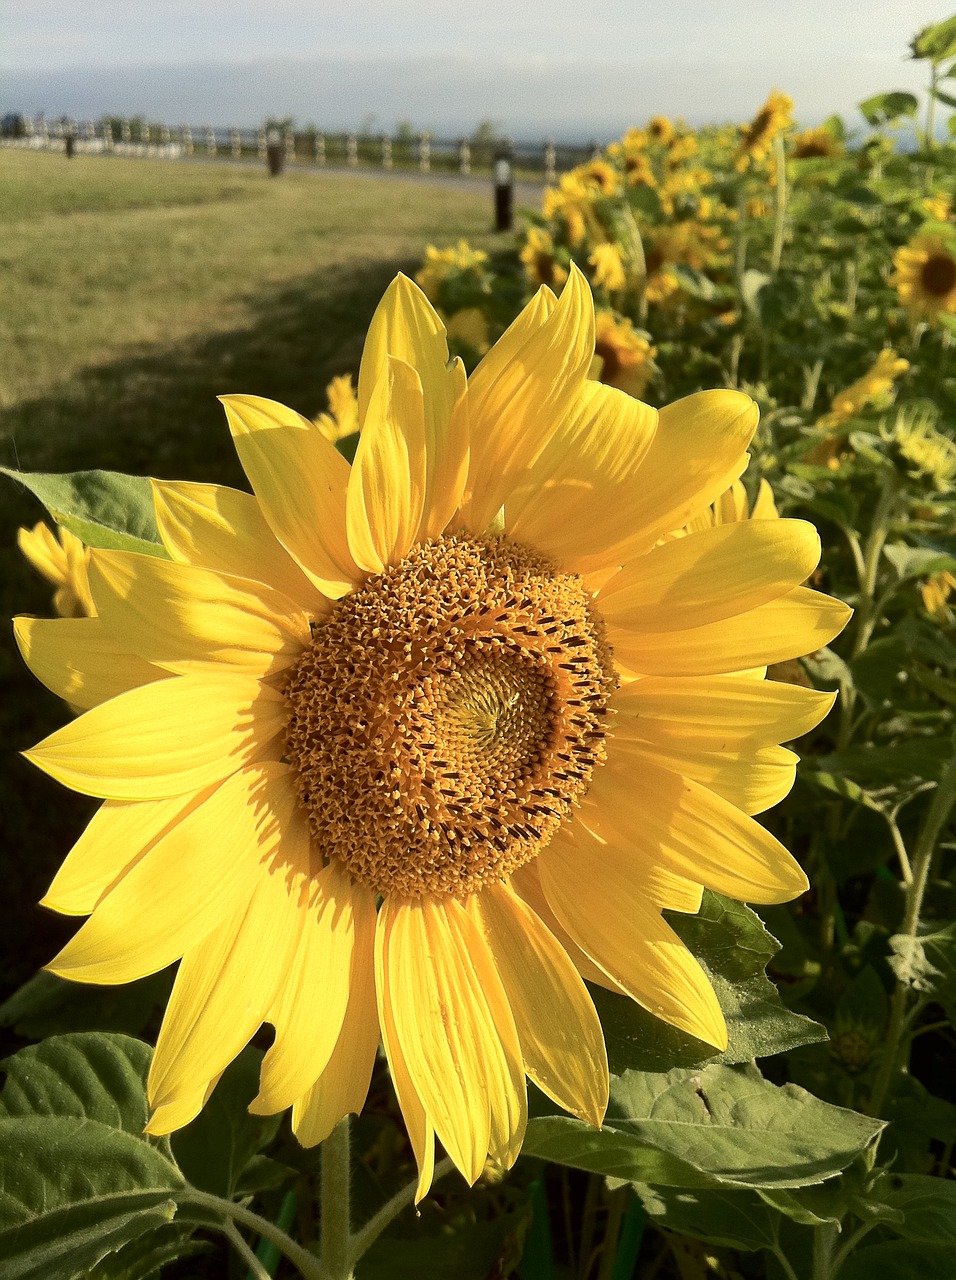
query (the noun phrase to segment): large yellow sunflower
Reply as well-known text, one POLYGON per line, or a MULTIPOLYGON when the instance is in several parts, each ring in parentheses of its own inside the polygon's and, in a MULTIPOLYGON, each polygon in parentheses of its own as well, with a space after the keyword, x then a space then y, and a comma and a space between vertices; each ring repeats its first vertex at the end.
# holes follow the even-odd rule
POLYGON ((896 269, 890 280, 896 287, 900 300, 914 319, 934 322, 940 314, 956 314, 956 249, 949 237, 928 230, 919 233, 907 244, 898 249, 892 261, 896 269))
POLYGON ((717 499, 743 470, 758 411, 743 393, 703 392, 658 411, 587 377, 594 350, 593 303, 577 268, 559 298, 542 288, 467 382, 460 362, 449 363, 439 316, 411 281, 397 277, 370 324, 358 385, 361 438, 351 468, 314 424, 276 403, 243 394, 224 398, 228 420, 254 495, 206 484, 155 483, 156 516, 170 559, 94 550, 89 574, 97 618, 16 621, 25 660, 44 683, 87 711, 26 754, 49 775, 105 802, 57 874, 44 902, 57 911, 90 917, 49 968, 85 982, 126 983, 182 958, 149 1075, 150 1133, 165 1134, 196 1116, 224 1068, 265 1021, 276 1028, 252 1110, 272 1114, 290 1106, 301 1142, 320 1142, 344 1114, 362 1109, 380 1039, 420 1168, 419 1198, 432 1180, 435 1135, 470 1182, 490 1157, 506 1167, 516 1159, 527 1119, 525 1075, 573 1114, 600 1125, 609 1089, 603 1035, 583 977, 605 984, 717 1048, 725 1044, 725 1022, 705 975, 663 918, 662 909, 696 912, 704 886, 752 902, 781 902, 807 888, 801 867, 752 817, 790 789, 796 757, 778 746, 819 721, 831 696, 765 681, 762 666, 819 648, 845 625, 844 605, 800 587, 820 555, 814 528, 796 520, 745 520, 661 541, 717 499))

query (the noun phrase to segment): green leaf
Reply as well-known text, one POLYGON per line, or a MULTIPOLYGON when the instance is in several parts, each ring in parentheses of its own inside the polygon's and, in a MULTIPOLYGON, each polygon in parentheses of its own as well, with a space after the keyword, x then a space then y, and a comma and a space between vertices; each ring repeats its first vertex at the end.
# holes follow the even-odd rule
POLYGON ((697 1189, 654 1187, 638 1183, 635 1190, 649 1216, 655 1220, 656 1225, 715 1244, 748 1251, 774 1247, 778 1239, 780 1214, 753 1191, 728 1191, 716 1189, 697 1189))
POLYGON ((907 1239, 929 1243, 956 1246, 956 1183, 942 1178, 916 1174, 885 1173, 868 1193, 872 1199, 902 1212, 902 1223, 895 1227, 896 1232, 907 1239))
POLYGON ((956 924, 950 924, 942 929, 916 937, 905 935, 894 935, 888 940, 893 953, 888 962, 899 980, 942 1004, 951 1018, 956 1014, 956 924))
POLYGON ((101 1261, 90 1274, 90 1280, 157 1280, 166 1265, 212 1251, 211 1242, 189 1238, 191 1228, 172 1223, 133 1240, 101 1261))
POLYGON ((775 1086, 763 1078, 755 1066, 709 1065, 697 1073, 677 1069, 666 1073, 628 1072, 612 1079, 611 1101, 604 1127, 599 1131, 569 1117, 542 1117, 530 1121, 524 1153, 631 1181, 686 1187, 791 1188, 820 1182, 842 1171, 883 1129, 884 1123, 821 1101, 795 1085, 775 1086))
POLYGON ((894 569, 899 580, 927 576, 947 570, 951 572, 956 570, 956 560, 937 551, 927 548, 909 546, 903 543, 886 544, 883 549, 883 553, 894 569))
POLYGON ((956 97, 943 91, 936 87, 932 92, 936 99, 953 108, 956 108, 956 97))
POLYGON ((428 1235, 417 1233, 411 1239, 386 1233, 377 1241, 359 1263, 356 1272, 357 1280, 419 1280, 423 1277, 453 1277, 457 1280, 485 1280, 489 1276, 511 1274, 513 1268, 501 1264, 519 1252, 518 1237, 526 1225, 522 1214, 503 1214, 490 1220, 454 1223, 438 1234, 428 1235))
POLYGON ((757 1193, 763 1202, 792 1220, 803 1225, 815 1227, 839 1222, 844 1210, 838 1197, 834 1195, 835 1185, 839 1180, 833 1179, 824 1184, 802 1188, 763 1190, 757 1193))
POLYGON ((201 1190, 226 1198, 233 1195, 253 1157, 274 1137, 281 1120, 280 1116, 261 1117, 248 1114, 247 1107, 257 1093, 262 1052, 249 1046, 226 1069, 211 1096, 195 1120, 172 1136, 171 1144, 177 1163, 190 1182, 201 1190))
POLYGON ((802 781, 808 785, 838 796, 882 814, 884 808, 863 790, 859 785, 848 778, 834 775, 823 770, 808 768, 802 773, 802 781))
POLYGON ((4 1280, 67 1280, 86 1274, 106 1256, 171 1222, 176 1212, 176 1196, 184 1187, 184 1179, 161 1145, 153 1145, 142 1136, 146 1118, 144 1082, 150 1055, 148 1047, 126 1036, 90 1033, 54 1038, 23 1050, 4 1064, 8 1073, 0 1099, 0 1254, 5 1260, 4 1280))
POLYGON ((939 62, 956 55, 956 15, 937 23, 928 25, 919 31, 910 44, 914 60, 928 59, 934 62, 939 62))
POLYGON ((618 1075, 629 1069, 658 1072, 675 1066, 689 1068, 710 1062, 741 1063, 826 1039, 826 1032, 818 1024, 785 1008, 776 987, 765 974, 766 965, 780 947, 755 913, 745 905, 707 891, 699 915, 668 914, 668 921, 703 967, 717 995, 728 1025, 728 1047, 723 1053, 655 1017, 628 998, 595 986, 590 989, 605 1032, 611 1070, 618 1075))
POLYGON ((166 1002, 171 984, 171 973, 167 971, 118 987, 76 983, 42 971, 33 976, 0 1006, 0 1027, 12 1027, 17 1035, 25 1039, 36 1040, 71 1031, 120 1031, 134 1036, 143 1030, 157 1007, 166 1002))
POLYGON ((147 478, 129 476, 114 472, 94 470, 62 474, 26 473, 0 466, 0 472, 19 482, 39 499, 56 521, 68 529, 89 546, 132 551, 164 558, 166 554, 155 521, 150 483, 147 478))
POLYGON ((861 112, 869 124, 876 126, 892 122, 901 118, 914 116, 918 108, 918 100, 912 93, 901 91, 892 91, 875 95, 858 104, 861 112))
POLYGON ((953 1280, 953 1251, 948 1247, 897 1240, 860 1249, 851 1254, 839 1273, 839 1280, 953 1280))

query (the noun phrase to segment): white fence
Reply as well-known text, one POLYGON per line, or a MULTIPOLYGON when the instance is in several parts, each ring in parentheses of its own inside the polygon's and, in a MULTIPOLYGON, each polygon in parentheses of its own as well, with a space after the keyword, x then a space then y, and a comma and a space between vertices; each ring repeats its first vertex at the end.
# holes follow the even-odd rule
POLYGON ((1 146, 35 149, 99 153, 167 158, 201 157, 265 162, 270 148, 281 148, 283 161, 290 165, 398 168, 468 174, 492 169, 495 158, 504 153, 518 169, 541 175, 546 184, 555 182, 558 174, 590 158, 602 150, 597 142, 584 146, 546 141, 538 144, 480 140, 437 138, 428 133, 395 136, 260 128, 256 130, 202 126, 146 124, 138 120, 108 120, 99 122, 68 120, 47 121, 44 117, 7 117, 15 121, 0 138, 1 146))

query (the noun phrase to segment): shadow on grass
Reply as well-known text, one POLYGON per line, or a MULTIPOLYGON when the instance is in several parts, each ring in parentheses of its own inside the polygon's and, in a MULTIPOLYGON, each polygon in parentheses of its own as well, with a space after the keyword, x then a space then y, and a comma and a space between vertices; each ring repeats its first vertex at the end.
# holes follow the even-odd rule
MULTIPOLYGON (((99 468, 246 487, 216 395, 236 391, 277 399, 312 417, 325 406, 324 388, 334 375, 357 370, 366 328, 383 290, 397 270, 413 271, 414 262, 378 262, 356 271, 354 266, 331 267, 255 298, 255 321, 243 329, 215 333, 190 343, 132 356, 88 370, 71 386, 0 412, 0 462, 23 470, 60 471, 99 468)), ((26 979, 74 932, 77 923, 37 908, 36 903, 96 805, 63 789, 16 755, 65 722, 65 707, 30 676, 16 651, 7 622, 0 657, 0 727, 6 748, 0 780, 4 846, 0 856, 0 1000, 26 979)), ((32 498, 5 480, 0 515, 0 600, 5 619, 16 613, 51 615, 50 591, 26 564, 15 547, 17 526, 34 524, 43 514, 32 498)))

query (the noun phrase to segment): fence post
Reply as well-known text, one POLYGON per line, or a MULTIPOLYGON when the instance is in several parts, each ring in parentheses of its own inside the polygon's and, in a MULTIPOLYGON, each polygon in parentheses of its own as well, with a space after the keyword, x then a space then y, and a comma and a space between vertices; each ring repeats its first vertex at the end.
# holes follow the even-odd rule
POLYGON ((205 130, 206 138, 206 147, 207 153, 211 156, 217 156, 217 146, 215 133, 211 125, 207 125, 205 130))
POLYGON ((495 230, 500 232, 513 230, 513 174, 510 149, 502 148, 495 152, 494 165, 495 230))
POLYGON ((471 171, 471 152, 470 145, 467 139, 462 139, 459 145, 459 166, 461 174, 465 175, 469 175, 471 171))
POLYGON ((315 163, 320 166, 326 165, 326 142, 325 135, 321 132, 316 134, 314 141, 314 153, 315 163))
POLYGON ((358 160, 357 139, 355 133, 349 133, 346 138, 346 162, 348 166, 353 167, 357 166, 358 160))
POLYGON ((387 170, 391 170, 393 166, 392 151, 392 140, 384 134, 381 139, 381 151, 382 167, 387 170))
POLYGON ((124 118, 121 122, 121 128, 120 132, 121 138, 121 142, 128 145, 131 141, 131 129, 129 120, 124 118))
POLYGON ((430 171, 430 134, 426 133, 420 134, 419 151, 419 166, 421 171, 426 173, 430 171))
POLYGON ((40 121, 40 133, 41 143, 44 148, 49 146, 49 127, 44 115, 40 121))
POLYGON ((557 181, 556 166, 556 149, 553 140, 548 140, 545 145, 544 152, 544 180, 546 185, 555 185, 557 181))
POLYGON ((163 123, 160 127, 160 142, 163 147, 168 147, 170 143, 170 130, 167 124, 163 123))
POLYGON ((241 158, 241 137, 238 129, 231 129, 231 153, 234 158, 241 158))
POLYGON ((257 132, 257 158, 261 161, 265 161, 267 157, 267 145, 266 132, 264 128, 259 128, 257 132))
POLYGON ((93 141, 95 138, 95 124, 91 121, 86 121, 84 130, 87 141, 93 141))
POLYGON ((295 137, 292 129, 287 129, 284 135, 285 157, 287 163, 292 164, 295 162, 295 137))
POLYGON ((188 155, 192 155, 194 150, 194 146, 191 128, 188 124, 181 127, 181 137, 184 154, 188 155))
POLYGON ((109 151, 113 150, 114 141, 113 137, 112 124, 110 120, 104 120, 102 126, 102 130, 104 150, 109 151))

